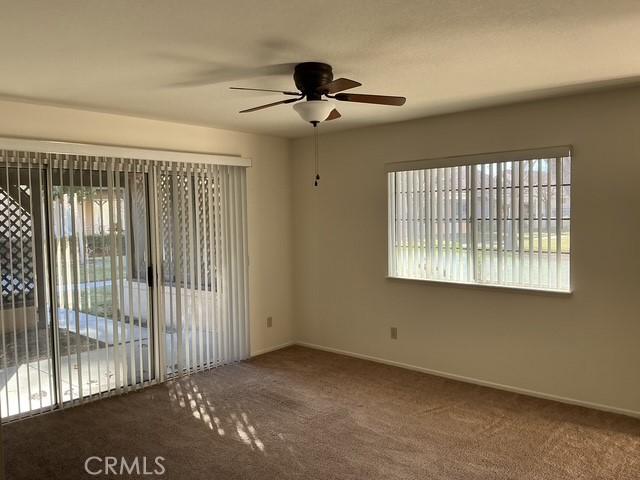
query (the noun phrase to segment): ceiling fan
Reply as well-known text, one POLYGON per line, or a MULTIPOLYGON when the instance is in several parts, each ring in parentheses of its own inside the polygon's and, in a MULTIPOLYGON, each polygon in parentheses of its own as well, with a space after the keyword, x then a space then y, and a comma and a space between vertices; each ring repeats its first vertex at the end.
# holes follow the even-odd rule
POLYGON ((343 93, 347 90, 360 86, 359 82, 345 78, 338 78, 334 80, 332 67, 328 64, 317 62, 304 62, 295 66, 293 77, 298 91, 286 91, 267 89, 236 87, 229 87, 232 89, 280 93, 284 95, 295 97, 243 110, 238 113, 248 113, 283 104, 294 103, 293 107, 304 120, 311 123, 315 126, 320 122, 338 119, 342 116, 335 107, 333 100, 384 105, 401 106, 406 102, 406 97, 363 94, 343 93), (295 103, 305 99, 306 101, 299 103, 295 103))

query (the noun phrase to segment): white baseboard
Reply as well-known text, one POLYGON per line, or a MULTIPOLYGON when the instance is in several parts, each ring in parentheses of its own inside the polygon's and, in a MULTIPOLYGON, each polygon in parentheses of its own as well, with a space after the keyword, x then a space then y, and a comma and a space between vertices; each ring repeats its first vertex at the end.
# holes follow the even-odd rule
POLYGON ((377 357, 310 343, 297 341, 291 343, 310 348, 344 355, 411 370, 459 381, 525 395, 598 410, 640 418, 640 411, 632 410, 574 399, 521 388, 492 382, 430 369, 400 362, 385 359, 377 357))
POLYGON ((296 344, 294 343, 296 342, 290 341, 278 345, 265 348, 255 351, 251 352, 251 356, 252 358, 263 354, 282 349, 290 346, 296 344))

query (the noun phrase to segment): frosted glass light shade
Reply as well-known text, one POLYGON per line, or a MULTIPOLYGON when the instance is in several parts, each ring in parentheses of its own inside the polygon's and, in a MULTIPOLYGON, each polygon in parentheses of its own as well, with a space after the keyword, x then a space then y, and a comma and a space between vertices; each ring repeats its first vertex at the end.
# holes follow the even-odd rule
POLYGON ((327 100, 311 100, 295 103, 293 106, 294 110, 299 114, 301 118, 307 122, 320 122, 324 121, 335 107, 334 103, 327 100))

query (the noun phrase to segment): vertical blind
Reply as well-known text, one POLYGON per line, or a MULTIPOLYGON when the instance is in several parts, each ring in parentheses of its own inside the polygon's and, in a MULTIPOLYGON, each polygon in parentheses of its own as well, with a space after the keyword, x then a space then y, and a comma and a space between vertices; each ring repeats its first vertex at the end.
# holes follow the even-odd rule
POLYGON ((29 152, 0 151, 0 259, 2 290, 0 301, 0 409, 3 418, 16 418, 138 388, 179 375, 243 359, 249 355, 247 226, 246 221, 246 169, 242 167, 29 152))
POLYGON ((158 168, 156 181, 158 202, 161 210, 158 223, 161 266, 159 279, 163 286, 163 291, 159 298, 164 319, 160 326, 167 341, 164 346, 166 375, 198 370, 246 358, 249 354, 248 317, 248 279, 245 169, 240 167, 165 163, 158 168))
POLYGON ((53 376, 58 385, 57 400, 73 404, 95 396, 126 391, 133 387, 147 384, 152 380, 149 314, 150 302, 145 279, 149 256, 147 231, 133 228, 144 221, 144 212, 133 208, 137 198, 144 193, 145 164, 134 160, 56 155, 46 157, 48 187, 46 189, 49 200, 48 209, 49 220, 45 226, 54 232, 49 238, 51 278, 55 295, 51 296, 54 361, 57 369, 53 376))
POLYGON ((23 153, 0 151, 0 274, 2 291, 0 297, 0 333, 2 340, 0 347, 0 409, 3 417, 14 416, 31 410, 51 408, 55 384, 49 374, 54 367, 51 351, 53 333, 46 319, 50 293, 43 269, 48 263, 48 251, 41 246, 42 238, 47 238, 47 232, 40 220, 45 207, 45 200, 38 193, 46 181, 41 169, 36 167, 42 163, 38 159, 33 163, 23 153))
POLYGON ((391 165, 388 173, 389 251, 389 275, 393 277, 531 288, 549 290, 568 291, 570 287, 571 156, 567 148, 550 152, 545 150, 544 156, 516 154, 496 154, 497 161, 490 161, 491 155, 432 162, 441 165, 430 168, 418 168, 429 165, 429 161, 391 165))

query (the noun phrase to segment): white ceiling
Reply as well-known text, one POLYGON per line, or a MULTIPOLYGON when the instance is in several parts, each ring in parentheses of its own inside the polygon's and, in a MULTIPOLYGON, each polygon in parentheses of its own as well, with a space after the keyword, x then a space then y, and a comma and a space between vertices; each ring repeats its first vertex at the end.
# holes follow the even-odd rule
POLYGON ((402 120, 488 105, 555 95, 615 84, 636 83, 640 75, 640 0, 321 0, 234 0, 230 1, 154 0, 1 0, 0 5, 0 97, 83 108, 290 137, 311 133, 289 104, 241 116, 236 111, 281 99, 279 95, 228 90, 229 86, 294 89, 290 73, 287 64, 305 61, 323 61, 333 65, 335 75, 355 79, 364 84, 353 92, 407 96, 405 107, 339 103, 344 118, 322 125, 327 131, 402 120))

